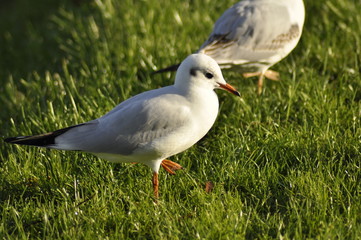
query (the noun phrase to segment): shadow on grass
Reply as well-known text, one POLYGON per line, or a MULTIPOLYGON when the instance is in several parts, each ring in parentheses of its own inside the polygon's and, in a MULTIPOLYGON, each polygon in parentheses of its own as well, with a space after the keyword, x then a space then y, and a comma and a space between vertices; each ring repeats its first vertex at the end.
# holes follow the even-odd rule
POLYGON ((0 0, 0 71, 0 83, 6 80, 7 75, 11 75, 17 77, 23 77, 30 73, 35 71, 42 72, 46 70, 59 70, 61 67, 62 53, 58 47, 56 39, 59 32, 51 21, 51 17, 56 14, 60 7, 66 7, 79 8, 80 1, 67 0, 53 1, 40 0, 36 1, 16 0, 12 1, 8 0, 0 0))

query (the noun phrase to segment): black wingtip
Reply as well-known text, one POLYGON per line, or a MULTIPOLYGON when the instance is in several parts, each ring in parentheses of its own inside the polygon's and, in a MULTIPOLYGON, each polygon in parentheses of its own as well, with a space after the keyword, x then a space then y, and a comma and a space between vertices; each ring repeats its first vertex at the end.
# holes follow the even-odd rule
POLYGON ((161 69, 157 71, 155 71, 151 74, 157 74, 167 72, 172 72, 177 71, 180 65, 181 64, 176 64, 171 66, 170 66, 166 68, 161 69))
POLYGON ((6 138, 5 137, 4 142, 11 143, 15 143, 17 140, 28 137, 29 136, 25 136, 21 137, 14 137, 6 138))
POLYGON ((54 140, 57 135, 58 137, 58 134, 54 134, 54 132, 49 132, 51 133, 40 134, 42 135, 28 136, 24 136, 5 138, 4 140, 5 142, 13 144, 26 145, 44 147, 46 147, 55 143, 54 140))
POLYGON ((30 136, 24 136, 5 138, 4 140, 5 142, 13 144, 26 145, 42 147, 49 147, 54 146, 55 142, 55 138, 73 128, 80 126, 85 124, 78 124, 80 125, 76 125, 61 129, 57 130, 53 132, 50 132, 38 135, 30 136))

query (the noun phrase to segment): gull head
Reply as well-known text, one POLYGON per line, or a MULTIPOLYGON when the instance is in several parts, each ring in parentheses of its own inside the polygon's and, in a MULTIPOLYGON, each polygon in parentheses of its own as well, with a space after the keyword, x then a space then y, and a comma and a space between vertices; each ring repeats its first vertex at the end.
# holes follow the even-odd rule
POLYGON ((178 69, 176 74, 175 85, 178 88, 186 90, 190 90, 199 87, 204 89, 208 89, 212 90, 218 88, 224 89, 238 96, 240 96, 239 92, 235 88, 225 82, 220 68, 216 61, 210 57, 201 53, 197 54, 193 54, 187 57, 181 64, 178 69))

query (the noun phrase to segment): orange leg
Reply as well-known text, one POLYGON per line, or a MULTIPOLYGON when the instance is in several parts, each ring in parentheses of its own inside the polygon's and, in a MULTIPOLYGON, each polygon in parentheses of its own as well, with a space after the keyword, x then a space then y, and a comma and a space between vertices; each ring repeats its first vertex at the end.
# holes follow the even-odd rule
POLYGON ((262 73, 259 77, 259 79, 257 85, 257 94, 260 95, 262 94, 262 90, 263 86, 264 75, 262 73))
POLYGON ((275 71, 271 70, 267 70, 267 71, 263 73, 261 72, 245 73, 242 75, 246 78, 258 76, 259 77, 257 85, 257 91, 258 95, 261 95, 263 86, 264 79, 266 76, 266 78, 274 81, 278 81, 280 77, 279 78, 279 73, 275 71))
POLYGON ((247 78, 254 77, 258 76, 257 77, 261 75, 261 72, 247 72, 249 73, 245 73, 241 74, 243 75, 243 77, 247 78))
POLYGON ((159 197, 159 188, 158 173, 154 172, 153 175, 153 177, 152 179, 154 194, 156 204, 159 197))
POLYGON ((264 74, 261 72, 254 72, 252 73, 245 73, 242 75, 246 78, 258 76, 259 78, 257 84, 257 94, 260 95, 261 95, 262 91, 263 84, 264 78, 264 74))
POLYGON ((179 170, 184 168, 179 164, 169 160, 166 159, 162 161, 161 165, 166 171, 172 175, 176 174, 175 173, 174 171, 179 170))
MULTIPOLYGON (((166 171, 172 175, 175 175, 175 172, 174 171, 183 169, 183 167, 179 164, 169 160, 166 159, 162 161, 161 165, 166 171)), ((130 164, 138 164, 137 162, 133 162, 130 164)))
POLYGON ((267 70, 264 74, 265 77, 271 80, 275 81, 279 81, 280 79, 280 74, 278 72, 271 70, 267 70))
POLYGON ((268 70, 262 74, 262 72, 253 72, 243 73, 243 77, 247 78, 254 77, 260 77, 258 76, 263 75, 268 79, 275 81, 279 81, 280 79, 280 74, 277 72, 272 70, 268 70))
MULTIPOLYGON (((169 173, 173 175, 176 173, 174 171, 180 170, 184 168, 179 164, 167 159, 164 159, 161 164, 161 165, 164 169, 165 170, 169 173)), ((137 162, 133 162, 130 164, 137 164, 137 162)))
MULTIPOLYGON (((179 170, 184 168, 181 165, 169 160, 166 159, 162 161, 161 166, 169 173, 173 175, 176 173, 173 171, 179 170)), ((158 174, 157 172, 153 172, 152 182, 153 186, 155 201, 155 203, 159 202, 157 201, 159 197, 159 185, 158 174)), ((132 162, 132 164, 137 164, 137 162, 132 162)))

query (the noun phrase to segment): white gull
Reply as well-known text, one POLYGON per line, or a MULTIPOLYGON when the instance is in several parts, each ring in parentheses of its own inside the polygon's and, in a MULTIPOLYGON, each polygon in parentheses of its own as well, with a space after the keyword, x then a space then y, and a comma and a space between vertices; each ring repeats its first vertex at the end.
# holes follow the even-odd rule
POLYGON ((203 54, 194 54, 187 57, 180 66, 177 72, 174 85, 141 93, 121 103, 102 117, 88 122, 51 132, 33 136, 23 136, 4 139, 6 142, 24 145, 29 145, 62 150, 76 150, 90 153, 113 162, 141 162, 153 169, 153 181, 154 195, 158 199, 158 172, 161 165, 170 173, 180 168, 179 164, 165 159, 189 148, 205 136, 215 122, 219 108, 218 98, 213 89, 221 88, 239 96, 238 92, 223 79, 222 73, 217 63, 211 58, 203 54))

